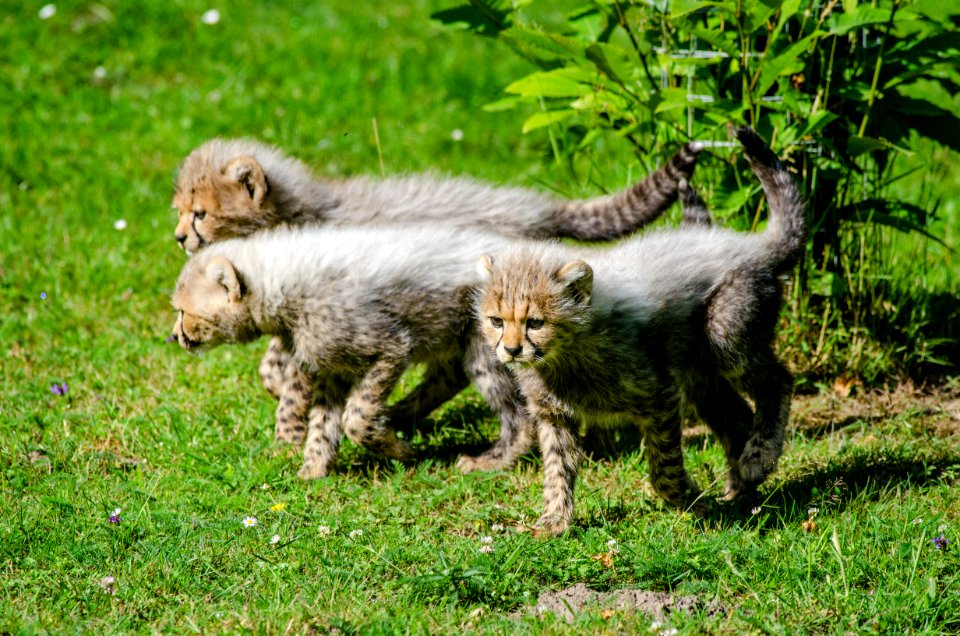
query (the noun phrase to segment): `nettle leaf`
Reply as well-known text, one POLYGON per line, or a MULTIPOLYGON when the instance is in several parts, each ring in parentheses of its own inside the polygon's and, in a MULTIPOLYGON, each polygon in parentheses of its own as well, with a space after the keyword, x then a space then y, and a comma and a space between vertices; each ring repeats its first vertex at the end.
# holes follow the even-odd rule
POLYGON ((670 11, 669 18, 673 19, 690 14, 702 9, 717 7, 718 8, 730 8, 731 2, 726 2, 710 0, 674 0, 670 5, 670 11))
POLYGON ((749 34, 759 29, 766 29, 765 25, 780 7, 781 0, 754 0, 751 2, 738 3, 740 11, 744 14, 745 29, 749 34))
POLYGON ((839 299, 846 293, 847 287, 845 282, 842 276, 833 272, 812 273, 807 282, 810 293, 814 295, 834 299, 839 299))
POLYGON ((517 25, 505 30, 500 34, 502 39, 516 48, 525 55, 543 62, 548 62, 560 60, 567 61, 577 61, 585 59, 583 44, 571 38, 528 28, 528 27, 517 25))
POLYGON ((605 90, 597 90, 573 101, 570 105, 574 110, 589 110, 612 113, 628 112, 631 103, 623 96, 608 88, 605 90))
POLYGON ((955 3, 942 0, 915 0, 910 7, 912 11, 930 18, 936 22, 944 24, 949 22, 951 17, 954 17, 960 14, 960 7, 955 3))
POLYGON ((951 112, 926 100, 907 97, 896 94, 886 97, 880 104, 880 109, 888 116, 894 117, 905 126, 916 131, 921 135, 947 146, 956 151, 960 151, 960 128, 957 124, 957 117, 951 112))
POLYGON ((854 223, 869 223, 887 226, 905 233, 918 233, 942 245, 946 246, 942 239, 932 234, 923 227, 929 215, 927 210, 916 205, 902 201, 882 199, 865 199, 865 200, 838 208, 837 213, 845 222, 854 223), (911 216, 903 216, 904 212, 911 216))
POLYGON ((801 139, 807 136, 812 135, 836 120, 839 116, 828 111, 819 111, 809 117, 805 126, 799 132, 799 138, 801 139))
POLYGON ((875 24, 880 24, 888 22, 891 16, 891 10, 886 8, 880 8, 867 5, 859 5, 853 13, 832 14, 827 22, 829 33, 833 35, 843 35, 853 30, 860 29, 875 24))
POLYGON ((801 0, 784 0, 780 7, 780 14, 775 32, 779 33, 782 29, 784 24, 799 11, 801 0))
POLYGON ((522 128, 522 133, 526 134, 531 131, 554 124, 569 118, 578 112, 572 109, 564 109, 562 110, 548 111, 535 113, 524 122, 522 128))
POLYGON ((761 72, 755 93, 760 96, 765 95, 780 76, 795 73, 804 69, 805 61, 798 58, 810 49, 811 44, 825 34, 821 31, 815 31, 792 45, 774 57, 765 57, 761 62, 761 72))
POLYGON ((604 43, 597 43, 589 46, 585 52, 586 56, 602 73, 619 83, 624 84, 638 77, 639 67, 635 59, 623 48, 612 44, 604 43))
POLYGON ((713 49, 727 54, 731 57, 735 58, 740 55, 740 51, 737 42, 736 32, 732 29, 722 31, 710 29, 696 28, 689 30, 693 35, 711 45, 713 49))
POLYGON ((847 151, 852 156, 857 156, 865 153, 888 148, 890 145, 878 139, 863 136, 851 135, 847 141, 847 151))
POLYGON ((469 0, 469 4, 459 6, 435 12, 430 17, 435 20, 452 27, 472 31, 484 35, 496 35, 509 26, 509 16, 512 11, 511 3, 506 0, 469 0))
POLYGON ((688 94, 685 88, 672 88, 670 89, 664 89, 659 92, 659 99, 654 111, 655 114, 677 109, 691 107, 694 105, 692 101, 688 99, 688 94))
POLYGON ((505 92, 526 97, 579 97, 591 91, 591 83, 596 76, 576 67, 562 67, 555 70, 536 72, 513 82, 505 88, 505 92))
POLYGON ((847 81, 837 88, 836 93, 845 100, 865 102, 869 100, 871 91, 869 84, 858 81, 847 81))
POLYGON ((483 105, 482 109, 487 112, 500 112, 513 109, 522 101, 519 97, 511 96, 483 105))

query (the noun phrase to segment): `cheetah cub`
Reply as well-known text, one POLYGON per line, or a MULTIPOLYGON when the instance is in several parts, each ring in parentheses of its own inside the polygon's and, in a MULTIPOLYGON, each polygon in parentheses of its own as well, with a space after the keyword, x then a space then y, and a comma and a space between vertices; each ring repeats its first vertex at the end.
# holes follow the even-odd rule
MULTIPOLYGON (((336 181, 318 179, 305 164, 266 144, 248 139, 212 139, 189 153, 180 169, 172 202, 179 215, 174 237, 188 255, 210 244, 284 224, 358 225, 429 222, 496 233, 508 237, 543 238, 565 236, 588 240, 612 239, 629 233, 656 219, 677 198, 679 182, 692 176, 700 148, 695 142, 684 145, 671 159, 645 179, 617 194, 585 200, 565 200, 528 189, 494 186, 466 178, 419 174, 379 179, 359 177, 336 181)), ((306 411, 310 398, 305 391, 308 384, 280 339, 273 339, 260 365, 261 384, 279 401, 276 416, 275 438, 300 444, 307 428, 306 411)), ((423 385, 393 410, 394 423, 408 429, 469 383, 459 368, 434 368, 423 385)), ((702 222, 702 218, 684 216, 694 222, 702 222)))
POLYGON ((536 524, 546 532, 565 532, 574 517, 573 492, 580 452, 575 433, 581 420, 632 420, 642 429, 653 489, 668 502, 679 507, 695 506, 701 493, 683 466, 678 408, 682 396, 692 403, 723 445, 728 466, 725 497, 733 497, 758 485, 774 470, 781 454, 792 389, 792 376, 771 349, 782 295, 779 276, 796 263, 806 241, 805 209, 794 183, 772 152, 750 128, 736 131, 771 207, 768 225, 763 233, 747 234, 704 226, 651 233, 587 256, 582 249, 559 245, 520 245, 481 259, 482 282, 474 306, 490 349, 516 376, 536 427, 543 459, 545 511, 536 524), (740 392, 755 401, 752 410, 740 392))
POLYGON ((182 269, 171 301, 179 314, 173 334, 184 349, 196 350, 224 343, 252 341, 263 334, 279 337, 293 358, 304 386, 298 388, 311 396, 307 409, 308 423, 301 478, 325 476, 333 466, 342 434, 375 453, 403 461, 413 458, 410 446, 395 435, 385 403, 404 370, 411 364, 424 363, 430 368, 459 368, 461 374, 471 380, 501 420, 501 440, 485 456, 494 463, 514 461, 503 452, 530 445, 524 438, 531 430, 517 386, 507 370, 487 352, 473 318, 471 299, 478 280, 475 263, 483 252, 503 249, 510 241, 499 235, 430 226, 365 228, 279 228, 210 245, 191 258, 182 269))

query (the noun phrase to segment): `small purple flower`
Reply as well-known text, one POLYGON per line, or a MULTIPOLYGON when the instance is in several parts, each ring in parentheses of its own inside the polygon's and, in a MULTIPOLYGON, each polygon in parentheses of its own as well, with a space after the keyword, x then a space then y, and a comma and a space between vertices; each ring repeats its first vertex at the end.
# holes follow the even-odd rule
POLYGON ((117 507, 119 508, 115 508, 111 515, 109 517, 109 523, 114 524, 119 524, 121 521, 121 515, 120 517, 121 508, 117 507))
POLYGON ((945 537, 942 533, 941 535, 932 539, 934 546, 939 550, 945 550, 950 542, 950 540, 945 537))
POLYGON ((53 394, 60 396, 66 395, 68 391, 68 387, 65 382, 61 383, 56 383, 56 382, 51 385, 50 390, 53 394))
POLYGON ((46 292, 41 292, 40 296, 41 300, 45 300, 47 297, 47 296, 46 292))
POLYGON ((178 339, 177 338, 176 334, 171 334, 163 341, 166 343, 170 343, 174 342, 178 339))

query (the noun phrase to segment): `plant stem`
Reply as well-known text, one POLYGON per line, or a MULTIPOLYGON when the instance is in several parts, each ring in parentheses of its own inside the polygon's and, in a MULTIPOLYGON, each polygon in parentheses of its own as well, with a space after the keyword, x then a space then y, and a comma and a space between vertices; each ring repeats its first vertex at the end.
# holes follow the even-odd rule
POLYGON ((893 6, 890 17, 886 24, 877 57, 872 80, 870 94, 868 98, 867 107, 862 119, 858 134, 861 138, 864 136, 872 109, 875 102, 877 85, 884 54, 886 42, 894 20, 899 4, 899 0, 894 0, 893 6))

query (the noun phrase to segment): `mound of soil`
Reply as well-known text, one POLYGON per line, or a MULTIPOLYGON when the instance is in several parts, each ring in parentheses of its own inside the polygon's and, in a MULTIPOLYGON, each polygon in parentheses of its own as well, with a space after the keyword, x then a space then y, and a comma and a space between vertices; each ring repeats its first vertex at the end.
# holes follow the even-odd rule
POLYGON ((706 601, 696 596, 687 596, 633 589, 624 589, 608 592, 597 592, 580 583, 560 591, 546 592, 540 595, 536 607, 537 614, 552 613, 569 621, 582 611, 611 609, 615 610, 644 613, 661 620, 673 612, 692 613, 702 612, 709 616, 725 613, 725 608, 717 601, 706 601))

